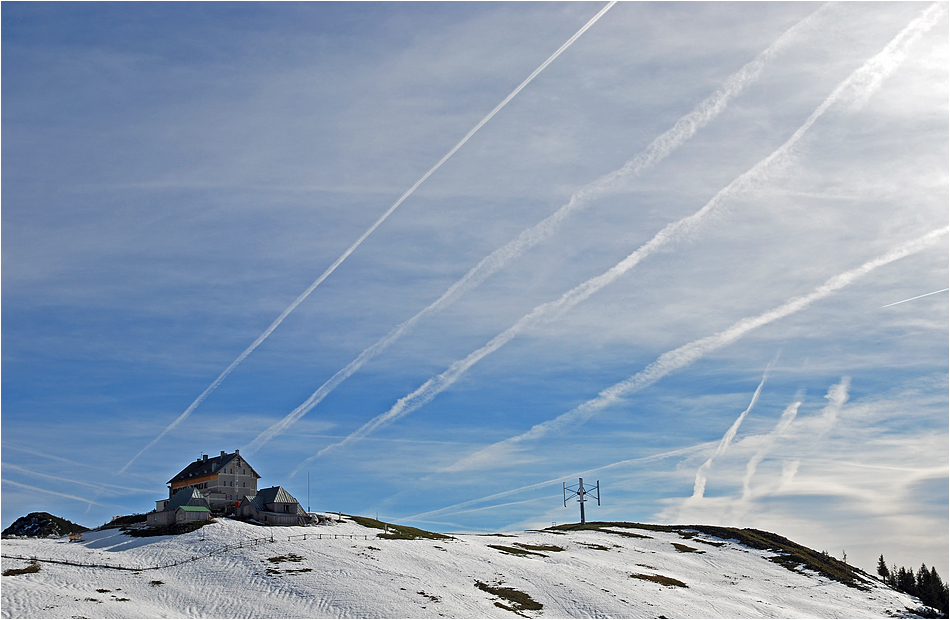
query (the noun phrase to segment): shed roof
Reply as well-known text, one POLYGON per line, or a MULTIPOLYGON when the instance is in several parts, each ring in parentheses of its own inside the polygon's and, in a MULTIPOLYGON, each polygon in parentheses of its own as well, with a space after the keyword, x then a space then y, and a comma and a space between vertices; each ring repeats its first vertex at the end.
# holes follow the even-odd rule
POLYGON ((210 512, 209 508, 202 506, 180 506, 179 509, 188 512, 210 512))

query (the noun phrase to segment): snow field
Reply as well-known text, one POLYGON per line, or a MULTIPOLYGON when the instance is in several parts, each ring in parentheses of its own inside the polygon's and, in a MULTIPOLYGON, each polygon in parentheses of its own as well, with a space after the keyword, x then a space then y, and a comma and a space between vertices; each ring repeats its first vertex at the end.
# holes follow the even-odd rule
MULTIPOLYGON (((876 584, 863 592, 817 575, 792 572, 766 559, 771 554, 701 535, 687 540, 675 533, 615 528, 614 533, 533 531, 493 535, 460 534, 452 540, 393 540, 374 538, 382 531, 363 527, 344 517, 344 522, 328 526, 267 528, 224 519, 186 535, 134 539, 116 530, 86 533, 83 543, 41 539, 3 540, 2 554, 141 567, 183 560, 228 546, 230 551, 167 568, 137 572, 42 563, 39 573, 3 577, 0 595, 2 617, 45 618, 261 617, 354 618, 516 617, 515 613, 494 604, 513 604, 475 587, 475 582, 517 589, 544 606, 540 611, 521 611, 530 617, 885 617, 917 606, 915 599, 876 584), (633 578, 631 574, 657 575, 685 582, 686 588, 633 578), (273 534, 274 542, 234 549, 235 544, 273 534), (510 554, 489 545, 523 549, 534 554, 510 554), (559 546, 563 551, 532 550, 517 546, 559 546), (676 550, 674 542, 697 551, 676 550), (308 534, 307 540, 286 538, 308 534), (627 537, 631 532, 648 538, 627 537)), ((2 569, 22 568, 27 562, 3 558, 2 569)))

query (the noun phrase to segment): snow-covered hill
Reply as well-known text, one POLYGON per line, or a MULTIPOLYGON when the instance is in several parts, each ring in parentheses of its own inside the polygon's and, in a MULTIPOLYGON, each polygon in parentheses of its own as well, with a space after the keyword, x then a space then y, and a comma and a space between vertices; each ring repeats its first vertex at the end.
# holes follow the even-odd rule
MULTIPOLYGON (((106 564, 145 569, 136 571, 41 562, 39 571, 2 577, 2 617, 70 618, 75 617, 367 617, 400 618, 457 617, 744 617, 885 617, 906 614, 920 603, 869 579, 859 590, 807 569, 792 570, 769 559, 777 554, 706 533, 651 530, 613 524, 581 531, 532 531, 490 535, 462 534, 447 538, 385 539, 382 531, 345 516, 340 524, 305 527, 265 528, 223 518, 191 534, 136 539, 115 529, 85 533, 83 542, 71 543, 66 539, 4 539, 1 553, 90 564, 106 564)), ((27 561, 3 557, 3 571, 28 567, 27 561)))

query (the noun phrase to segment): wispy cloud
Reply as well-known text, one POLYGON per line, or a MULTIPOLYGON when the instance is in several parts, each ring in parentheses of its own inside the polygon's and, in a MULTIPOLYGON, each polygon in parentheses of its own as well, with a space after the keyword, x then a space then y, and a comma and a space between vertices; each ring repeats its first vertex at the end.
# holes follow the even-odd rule
POLYGON ((132 492, 149 493, 154 492, 155 488, 149 489, 140 489, 136 488, 110 484, 101 482, 97 483, 92 483, 39 472, 8 463, 3 463, 1 467, 28 475, 46 479, 89 487, 95 489, 101 493, 113 494, 123 493, 127 494, 132 492))
POLYGON ((749 460, 746 466, 746 472, 742 482, 743 486, 742 500, 745 501, 751 496, 751 481, 755 474, 759 464, 768 454, 777 440, 782 437, 789 426, 794 420, 802 403, 802 400, 796 400, 787 407, 783 412, 773 431, 767 435, 761 443, 759 448, 749 460))
POLYGON ((2 483, 15 486, 33 492, 38 492, 56 496, 80 502, 84 504, 94 504, 100 506, 107 507, 110 505, 92 501, 88 498, 80 497, 68 494, 58 492, 13 481, 5 479, 2 479, 2 483))
POLYGON ((440 298, 392 330, 328 380, 303 403, 282 419, 264 431, 242 449, 250 455, 292 425, 316 406, 332 391, 369 361, 387 349, 425 317, 445 309, 465 293, 471 290, 536 245, 550 238, 570 215, 586 207, 594 200, 620 188, 632 177, 642 173, 670 155, 722 112, 731 100, 743 92, 747 86, 758 78, 769 60, 795 40, 796 36, 826 10, 827 4, 790 28, 755 58, 726 80, 722 86, 676 122, 674 126, 656 138, 620 168, 576 190, 566 204, 542 221, 520 233, 518 237, 487 256, 444 292, 440 298))
POLYGON ((774 365, 778 361, 779 354, 777 354, 768 364, 747 408, 743 411, 730 427, 721 440, 714 454, 709 457, 700 467, 697 471, 694 486, 693 498, 702 498, 705 490, 706 478, 706 474, 715 458, 723 454, 728 448, 736 434, 742 422, 755 405, 764 386, 768 377, 769 373, 774 365))
POLYGON ((576 425, 588 419, 604 408, 618 402, 624 397, 646 388, 670 373, 693 363, 709 353, 732 343, 753 330, 800 311, 817 301, 825 298, 881 267, 925 249, 947 234, 950 227, 944 227, 905 243, 885 254, 869 261, 856 268, 832 277, 809 294, 795 297, 775 308, 758 315, 740 320, 722 332, 694 341, 660 356, 657 360, 635 375, 601 392, 599 396, 554 419, 536 425, 524 433, 495 444, 459 461, 450 470, 458 470, 489 467, 501 462, 501 455, 523 442, 537 439, 570 425, 576 425))
POLYGON ((509 342, 527 328, 552 315, 565 312, 614 281, 665 245, 685 239, 710 215, 723 206, 726 201, 751 188, 766 177, 771 169, 787 157, 794 146, 826 111, 841 100, 852 102, 878 89, 882 80, 893 72, 906 57, 906 50, 941 19, 946 8, 935 3, 909 23, 882 51, 870 59, 837 86, 785 143, 722 189, 698 211, 665 227, 649 241, 606 272, 583 283, 564 294, 557 300, 540 305, 482 347, 461 360, 455 362, 444 372, 431 378, 414 391, 402 398, 386 412, 370 420, 342 441, 326 447, 299 465, 290 475, 296 474, 308 463, 330 451, 347 445, 423 406, 457 381, 468 369, 509 342))
POLYGON ((203 400, 217 388, 245 358, 257 348, 284 320, 293 311, 363 243, 406 199, 450 158, 480 129, 533 80, 542 71, 592 26, 618 1, 611 0, 605 6, 531 74, 463 137, 459 142, 415 183, 317 278, 313 283, 290 304, 257 339, 242 352, 193 402, 183 413, 170 424, 154 439, 135 455, 119 470, 123 474, 135 460, 191 415, 203 400))

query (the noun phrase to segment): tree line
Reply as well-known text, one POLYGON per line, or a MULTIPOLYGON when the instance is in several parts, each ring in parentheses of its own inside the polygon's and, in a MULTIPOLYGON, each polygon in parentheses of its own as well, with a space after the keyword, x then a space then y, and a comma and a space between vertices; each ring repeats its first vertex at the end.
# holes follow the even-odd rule
POLYGON ((945 618, 948 614, 948 599, 950 595, 947 584, 942 581, 934 566, 929 571, 924 563, 917 571, 894 565, 889 569, 882 554, 878 561, 877 572, 885 583, 891 587, 920 599, 922 603, 939 611, 945 618))

